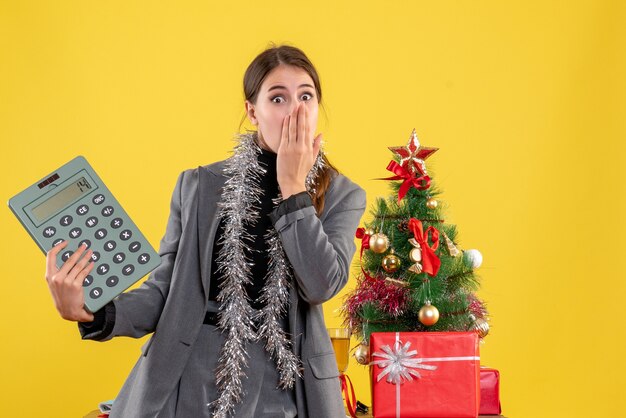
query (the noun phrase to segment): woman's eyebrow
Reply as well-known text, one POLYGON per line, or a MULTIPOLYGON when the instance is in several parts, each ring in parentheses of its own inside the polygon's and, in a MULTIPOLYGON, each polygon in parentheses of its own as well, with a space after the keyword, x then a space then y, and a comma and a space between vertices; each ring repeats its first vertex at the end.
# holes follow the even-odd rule
MULTIPOLYGON (((270 87, 268 90, 268 92, 276 89, 286 89, 286 87, 282 85, 277 85, 270 87)), ((309 84, 302 84, 297 88, 308 87, 313 88, 315 87, 309 84)))

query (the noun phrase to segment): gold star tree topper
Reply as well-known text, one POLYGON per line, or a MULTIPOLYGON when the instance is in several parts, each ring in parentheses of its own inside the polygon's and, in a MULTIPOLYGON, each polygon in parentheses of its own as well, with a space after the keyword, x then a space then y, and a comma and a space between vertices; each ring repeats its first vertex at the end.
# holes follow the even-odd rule
POLYGON ((392 147, 388 147, 391 151, 400 157, 400 165, 412 173, 419 172, 422 176, 427 174, 424 160, 428 158, 432 154, 438 150, 438 148, 426 147, 422 147, 416 134, 415 128, 413 130, 406 146, 392 147))

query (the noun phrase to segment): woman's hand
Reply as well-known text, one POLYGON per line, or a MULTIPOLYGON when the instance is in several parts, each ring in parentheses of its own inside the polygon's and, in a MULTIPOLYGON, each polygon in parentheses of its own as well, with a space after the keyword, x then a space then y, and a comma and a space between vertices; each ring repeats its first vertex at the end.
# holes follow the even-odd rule
POLYGON ((59 312, 62 318, 72 321, 89 322, 94 320, 94 315, 88 312, 83 308, 84 304, 83 282, 85 278, 93 268, 94 264, 91 260, 92 250, 85 251, 87 245, 81 245, 63 265, 59 270, 56 266, 56 258, 58 253, 67 246, 68 242, 65 241, 55 246, 47 252, 46 263, 46 280, 55 303, 55 307, 59 312))
POLYGON ((315 127, 310 126, 305 103, 301 102, 290 114, 286 116, 283 122, 281 138, 277 154, 277 178, 283 199, 287 198, 292 195, 306 190, 305 183, 307 175, 313 166, 319 152, 322 134, 313 137, 315 127))

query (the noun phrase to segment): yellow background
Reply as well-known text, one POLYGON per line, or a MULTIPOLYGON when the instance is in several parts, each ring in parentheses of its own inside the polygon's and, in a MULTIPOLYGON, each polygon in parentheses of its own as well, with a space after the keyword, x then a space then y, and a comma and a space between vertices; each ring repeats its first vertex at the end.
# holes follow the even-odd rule
MULTIPOLYGON (((169 198, 179 171, 227 158, 243 112, 242 77, 249 62, 271 42, 288 42, 305 50, 320 72, 327 117, 320 122, 329 158, 349 177, 367 190, 370 209, 375 197, 389 194, 386 183, 372 178, 387 176, 388 146, 404 145, 413 127, 424 145, 441 149, 427 162, 448 206, 447 220, 458 225, 460 246, 480 249, 484 256, 481 294, 492 313, 491 333, 482 347, 482 363, 500 369, 503 410, 508 417, 584 417, 623 416, 624 360, 626 333, 623 323, 625 282, 623 269, 625 192, 624 181, 626 9, 622 1, 441 1, 345 2, 75 1, 38 2, 1 0, 0 5, 0 193, 4 201, 78 154, 85 155, 154 246, 158 246, 167 219, 169 198)), ((81 340, 75 324, 59 319, 44 279, 44 257, 6 206, 1 212, 0 271, 1 360, 0 416, 82 417, 101 401, 114 398, 139 354, 140 341, 121 337, 105 344, 81 340)), ((356 383, 358 398, 370 404, 367 374, 353 360, 348 372, 356 383)), ((339 297, 325 306, 328 326, 339 326, 339 297)), ((354 287, 355 268, 347 288, 354 287)))

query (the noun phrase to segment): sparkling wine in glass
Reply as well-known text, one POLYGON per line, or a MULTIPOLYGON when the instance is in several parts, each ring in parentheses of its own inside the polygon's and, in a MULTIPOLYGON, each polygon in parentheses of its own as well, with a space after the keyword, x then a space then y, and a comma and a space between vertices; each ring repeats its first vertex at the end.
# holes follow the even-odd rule
POLYGON ((347 369, 349 361, 350 337, 350 330, 347 328, 329 328, 328 330, 329 334, 335 354, 339 372, 341 373, 345 373, 347 369))

